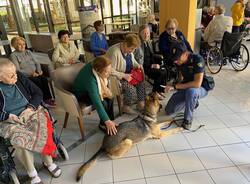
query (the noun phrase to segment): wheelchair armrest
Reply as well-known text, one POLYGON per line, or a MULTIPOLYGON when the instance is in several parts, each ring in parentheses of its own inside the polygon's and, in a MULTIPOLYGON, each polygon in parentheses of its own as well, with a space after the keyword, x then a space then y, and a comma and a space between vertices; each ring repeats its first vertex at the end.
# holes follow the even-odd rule
POLYGON ((162 59, 163 60, 164 59, 163 55, 159 54, 153 54, 153 57, 157 59, 162 59))

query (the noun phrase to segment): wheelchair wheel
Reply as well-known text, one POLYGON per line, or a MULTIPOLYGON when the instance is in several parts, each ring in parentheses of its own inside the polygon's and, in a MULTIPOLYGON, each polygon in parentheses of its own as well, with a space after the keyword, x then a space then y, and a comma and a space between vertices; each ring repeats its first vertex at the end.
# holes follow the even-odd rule
POLYGON ((221 69, 223 65, 223 55, 221 51, 218 47, 212 47, 208 52, 206 62, 207 60, 207 66, 209 70, 212 74, 217 74, 221 69))
POLYGON ((241 44, 240 49, 240 54, 235 58, 231 58, 231 62, 230 62, 232 66, 234 69, 234 70, 238 71, 242 71, 248 66, 249 58, 249 52, 247 48, 244 44, 241 44))
POLYGON ((69 160, 69 156, 67 151, 63 144, 61 143, 60 142, 57 146, 58 154, 59 152, 60 157, 66 161, 69 160))
POLYGON ((11 183, 16 184, 20 184, 20 183, 17 176, 15 171, 12 170, 9 174, 11 181, 11 183))

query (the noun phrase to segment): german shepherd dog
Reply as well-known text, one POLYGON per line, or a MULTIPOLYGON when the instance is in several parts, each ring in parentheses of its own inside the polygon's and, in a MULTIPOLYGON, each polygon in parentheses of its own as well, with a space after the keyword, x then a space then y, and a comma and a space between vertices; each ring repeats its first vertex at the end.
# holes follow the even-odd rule
POLYGON ((179 127, 171 129, 166 131, 162 131, 161 128, 164 125, 171 123, 171 120, 165 121, 161 123, 157 122, 157 114, 160 109, 160 104, 156 94, 152 94, 146 97, 144 113, 140 115, 136 118, 132 120, 121 123, 117 126, 117 134, 112 136, 105 135, 101 148, 85 163, 80 167, 77 173, 76 179, 78 182, 90 166, 91 167, 100 156, 105 153, 112 159, 121 158, 125 153, 129 151, 133 144, 143 141, 149 138, 154 138, 158 139, 169 135, 177 133, 183 130, 183 128, 179 127))

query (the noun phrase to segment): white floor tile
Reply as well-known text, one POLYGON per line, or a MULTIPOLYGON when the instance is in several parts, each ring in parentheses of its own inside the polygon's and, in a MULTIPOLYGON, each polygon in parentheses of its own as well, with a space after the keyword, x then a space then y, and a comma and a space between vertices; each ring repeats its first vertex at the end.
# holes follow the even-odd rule
POLYGON ((250 112, 245 112, 241 113, 237 113, 237 115, 238 115, 242 118, 249 123, 250 123, 250 112))
POLYGON ((242 112, 246 112, 250 111, 250 104, 247 102, 235 102, 233 103, 226 103, 226 107, 227 105, 232 111, 237 113, 242 112))
POLYGON ((213 105, 209 105, 208 108, 210 111, 216 115, 228 114, 232 114, 233 112, 230 108, 223 104, 211 104, 213 105))
POLYGON ((178 173, 190 172, 194 171, 203 170, 204 168, 200 161, 192 150, 188 150, 190 151, 183 151, 168 153, 170 160, 173 165, 174 168, 177 174, 178 173))
POLYGON ((206 106, 202 106, 200 107, 199 107, 195 110, 193 115, 194 117, 209 116, 213 115, 213 114, 206 106))
POLYGON ((204 125, 205 125, 204 128, 205 129, 211 129, 224 128, 227 126, 224 123, 215 116, 213 115, 214 116, 210 116, 198 117, 197 119, 199 123, 199 124, 204 125))
POLYGON ((195 172, 180 174, 178 174, 178 178, 179 178, 181 184, 213 184, 213 181, 209 175, 206 171, 197 171, 199 172, 195 172))
POLYGON ((221 147, 223 150, 227 155, 234 163, 238 165, 243 164, 249 164, 250 162, 250 156, 249 158, 250 153, 250 149, 246 144, 242 143, 243 144, 237 144, 221 146, 221 147))
POLYGON ((131 149, 123 156, 124 158, 128 157, 132 157, 140 155, 138 153, 137 145, 133 145, 131 149))
POLYGON ((157 177, 151 178, 146 178, 147 184, 167 184, 165 183, 174 184, 180 184, 176 176, 177 175, 170 175, 168 176, 157 177))
POLYGON ((180 133, 178 134, 173 135, 166 137, 162 138, 161 140, 166 151, 168 152, 181 150, 190 149, 191 147, 182 133, 180 133))
POLYGON ((83 178, 83 183, 90 184, 98 184, 111 182, 113 181, 112 172, 112 161, 110 160, 106 161, 98 161, 90 168, 88 169, 83 178))
POLYGON ((145 179, 141 179, 139 180, 134 180, 128 181, 118 182, 113 183, 115 184, 146 184, 146 183, 145 179))
POLYGON ((226 115, 217 115, 218 118, 224 122, 224 123, 227 127, 231 127, 240 126, 248 124, 246 120, 243 119, 243 118, 236 114, 228 114, 226 115))
POLYGON ((184 135, 187 139, 190 144, 191 144, 192 148, 206 147, 211 146, 215 146, 217 145, 213 140, 206 132, 201 130, 202 131, 192 132, 184 133, 184 135))
POLYGON ((237 134, 242 140, 246 142, 249 141, 250 141, 250 125, 246 125, 248 126, 233 127, 230 129, 237 134))
POLYGON ((213 138, 218 145, 228 144, 239 143, 243 141, 234 133, 228 128, 222 128, 224 129, 209 130, 207 131, 209 135, 213 138))
POLYGON ((152 154, 161 153, 165 152, 165 151, 161 142, 160 139, 149 139, 145 141, 138 144, 137 143, 138 150, 140 155, 152 154))
POLYGON ((246 179, 240 172, 236 167, 232 167, 228 168, 225 168, 209 170, 208 171, 211 176, 212 177, 216 184, 249 184, 249 183, 246 179))
POLYGON ((76 182, 76 175, 77 171, 81 165, 82 164, 74 164, 72 165, 65 165, 60 167, 62 170, 62 175, 58 178, 52 178, 51 184, 60 184, 65 183, 69 184, 78 183, 80 184, 81 183, 81 179, 79 182, 76 182))
POLYGON ((203 164, 206 169, 211 169, 215 168, 226 167, 233 166, 233 164, 223 151, 218 147, 208 147, 210 148, 206 148, 196 149, 195 151, 197 155, 203 164))
POLYGON ((173 169, 166 153, 162 153, 164 154, 157 154, 151 155, 141 156, 141 160, 144 172, 145 177, 151 177, 165 175, 174 174, 174 170, 173 169))
POLYGON ((249 182, 250 180, 250 165, 240 165, 242 166, 238 166, 240 170, 243 174, 248 180, 249 182))
POLYGON ((125 158, 121 159, 113 160, 113 164, 114 180, 116 182, 118 181, 131 180, 144 178, 143 172, 142 168, 141 163, 138 157, 134 157, 130 158, 125 158))

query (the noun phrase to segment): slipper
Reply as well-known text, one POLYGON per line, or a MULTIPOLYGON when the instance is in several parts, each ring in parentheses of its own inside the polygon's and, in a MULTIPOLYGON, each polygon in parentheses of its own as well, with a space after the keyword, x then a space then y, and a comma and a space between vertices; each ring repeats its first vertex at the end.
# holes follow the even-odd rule
POLYGON ((37 177, 36 179, 37 176, 33 177, 30 177, 30 182, 33 184, 45 184, 40 180, 39 176, 38 179, 41 181, 37 181, 37 177))
POLYGON ((61 172, 58 176, 55 175, 57 171, 58 172, 60 170, 61 170, 56 164, 55 170, 54 168, 52 171, 49 170, 47 166, 43 163, 43 164, 46 169, 50 174, 53 178, 57 178, 60 177, 61 173, 62 174, 62 170, 61 172))

